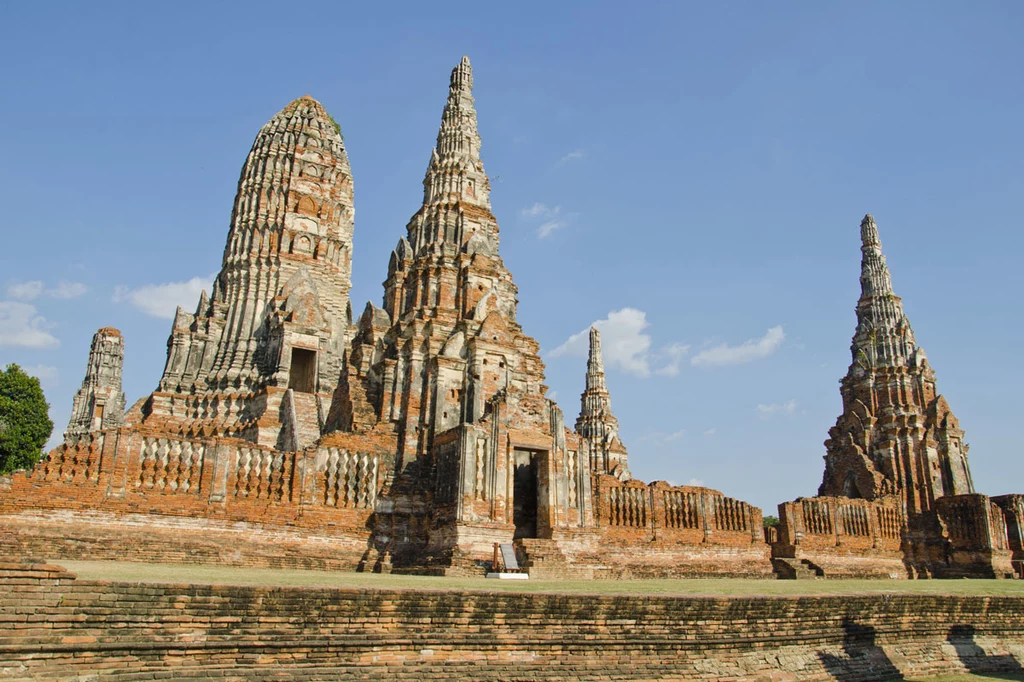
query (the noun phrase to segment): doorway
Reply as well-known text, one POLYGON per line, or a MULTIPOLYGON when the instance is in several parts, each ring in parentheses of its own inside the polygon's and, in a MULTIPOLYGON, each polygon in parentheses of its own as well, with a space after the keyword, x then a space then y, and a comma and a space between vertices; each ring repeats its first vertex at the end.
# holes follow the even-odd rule
POLYGON ((515 527, 514 538, 537 538, 538 495, 538 452, 516 448, 513 453, 513 521, 515 527))
POLYGON ((316 351, 301 348, 293 347, 291 353, 291 361, 288 387, 296 392, 309 393, 315 393, 317 355, 316 351))

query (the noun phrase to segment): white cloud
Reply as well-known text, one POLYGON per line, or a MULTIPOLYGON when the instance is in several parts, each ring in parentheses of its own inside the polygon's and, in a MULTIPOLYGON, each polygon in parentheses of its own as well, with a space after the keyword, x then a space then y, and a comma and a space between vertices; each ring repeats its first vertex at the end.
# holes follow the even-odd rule
POLYGON ((554 220, 550 221, 547 221, 540 225, 537 230, 537 234, 538 238, 542 239, 546 238, 556 231, 565 227, 569 223, 565 220, 554 220))
POLYGON ((536 232, 539 239, 545 239, 558 230, 567 226, 579 214, 573 213, 563 213, 561 206, 550 206, 537 202, 531 206, 520 210, 521 217, 528 219, 542 221, 536 232))
POLYGON ((668 363, 662 367, 656 370, 656 374, 664 376, 674 376, 678 375, 683 357, 689 352, 690 345, 676 343, 672 343, 665 347, 661 352, 662 355, 668 358, 668 363))
POLYGON ((785 338, 783 327, 779 325, 768 329, 766 334, 760 338, 750 339, 737 346, 722 344, 702 351, 693 357, 691 362, 694 366, 713 367, 742 364, 766 357, 770 355, 777 350, 785 338))
POLYGON ((31 301, 39 297, 43 292, 45 287, 43 282, 38 280, 9 284, 5 289, 7 296, 15 299, 31 301))
POLYGON ((696 478, 692 478, 688 480, 686 485, 690 486, 701 487, 705 487, 705 480, 696 478))
POLYGON ((82 283, 63 281, 59 281, 57 286, 52 289, 47 290, 46 295, 56 298, 65 299, 72 299, 83 295, 87 291, 87 287, 82 283))
POLYGON ((668 433, 657 431, 646 434, 640 437, 640 440, 652 442, 657 445, 663 445, 677 441, 683 438, 687 433, 685 429, 681 429, 671 433, 668 433))
POLYGON ((716 428, 708 428, 710 429, 706 429, 703 433, 704 436, 709 437, 715 435, 716 431, 716 428))
POLYGON ((150 316, 165 319, 173 319, 178 305, 187 310, 193 310, 203 289, 209 291, 213 281, 214 275, 206 277, 196 277, 184 282, 173 282, 161 284, 147 285, 134 289, 122 286, 116 287, 113 298, 114 303, 128 302, 142 312, 150 316))
POLYGON ((570 152, 561 158, 556 164, 556 166, 561 166, 573 161, 582 160, 585 156, 584 150, 578 149, 570 152))
POLYGON ((8 301, 2 301, 0 305, 0 346, 9 346, 38 349, 59 347, 59 340, 48 332, 54 325, 38 314, 35 306, 27 303, 8 301))
POLYGON ((532 206, 520 210, 520 215, 527 218, 545 217, 551 215, 556 215, 561 211, 560 206, 549 207, 542 203, 536 202, 532 206))
POLYGON ((53 288, 47 288, 41 280, 33 280, 24 282, 17 282, 7 285, 5 290, 7 295, 12 298, 25 301, 32 301, 40 297, 63 299, 77 298, 86 292, 87 288, 84 284, 75 282, 61 281, 53 288))
POLYGON ((589 351, 589 328, 596 327, 601 333, 601 347, 606 368, 617 368, 639 377, 649 377, 652 373, 665 376, 674 376, 678 374, 681 357, 687 353, 689 347, 682 344, 674 343, 653 351, 651 337, 646 331, 650 324, 646 321, 646 312, 630 307, 608 313, 608 318, 596 321, 583 330, 570 336, 566 341, 548 354, 551 357, 567 356, 586 357, 589 351), (663 362, 661 366, 652 370, 652 366, 663 362))
MULTIPOLYGON (((650 375, 649 359, 651 343, 651 337, 643 331, 649 326, 645 312, 629 307, 610 312, 607 318, 595 321, 591 326, 596 327, 601 333, 602 350, 606 367, 617 368, 638 376, 645 377, 650 375)), ((565 342, 550 352, 551 358, 565 355, 587 357, 589 350, 589 327, 573 335, 565 342)))
POLYGON ((22 366, 22 370, 28 375, 37 377, 44 388, 53 388, 59 384, 59 371, 57 367, 41 364, 30 366, 22 366))
POLYGON ((797 406, 797 402, 794 398, 783 403, 759 404, 755 407, 758 414, 763 420, 775 415, 791 415, 795 414, 797 406))
POLYGON ((558 396, 558 391, 556 390, 552 390, 554 391, 549 391, 547 394, 547 398, 552 401, 556 401, 558 396))
POLYGON ((666 435, 663 442, 672 442, 681 439, 686 433, 686 429, 681 429, 666 435))

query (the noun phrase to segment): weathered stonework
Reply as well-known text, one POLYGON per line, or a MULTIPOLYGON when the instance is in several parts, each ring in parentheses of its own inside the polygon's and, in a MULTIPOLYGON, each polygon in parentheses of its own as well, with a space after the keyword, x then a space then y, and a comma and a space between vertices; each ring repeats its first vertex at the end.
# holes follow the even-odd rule
POLYGON ((7 680, 290 680, 295 682, 376 680, 579 681, 728 680, 734 682, 875 682, 971 673, 1018 679, 1024 654, 1024 599, 1018 596, 995 597, 907 594, 785 597, 618 595, 303 587, 160 584, 84 580, 53 564, 0 562, 0 678, 7 680))
POLYGON ((111 327, 103 327, 93 336, 86 373, 81 387, 74 397, 71 418, 64 435, 66 442, 74 443, 87 434, 118 427, 124 424, 125 414, 125 398, 122 389, 122 374, 124 354, 124 340, 119 330, 111 327))
POLYGON ((596 474, 607 473, 624 480, 630 478, 626 449, 619 437, 618 422, 611 410, 611 399, 606 383, 600 340, 600 332, 595 328, 591 328, 589 339, 590 344, 585 389, 581 397, 581 410, 575 425, 576 432, 588 440, 591 446, 590 455, 591 470, 596 474))
POLYGON ((706 488, 634 481, 611 403, 597 329, 591 330, 586 384, 574 430, 548 395, 538 343, 517 323, 517 288, 499 253, 499 230, 481 157, 470 62, 466 57, 451 72, 447 101, 425 175, 423 200, 390 256, 381 307, 368 303, 354 324, 349 301, 353 220, 352 178, 339 127, 315 99, 296 99, 261 129, 243 166, 220 272, 209 295, 203 291, 194 314, 178 309, 168 344, 167 364, 156 391, 125 415, 119 381, 123 344, 115 329, 97 333, 66 441, 32 471, 0 479, 0 548, 12 556, 43 553, 58 558, 112 558, 479 575, 489 567, 495 543, 514 543, 528 572, 545 577, 757 576, 822 574, 832 576, 1005 575, 1011 568, 1004 516, 1019 530, 1019 505, 998 505, 973 491, 961 429, 942 396, 892 286, 873 219, 862 222, 862 290, 851 366, 842 386, 844 412, 830 433, 821 497, 782 504, 779 528, 766 544, 760 509, 706 488))
POLYGON ((993 497, 992 501, 1002 509, 1007 527, 1008 539, 1008 547, 1011 552, 1014 568, 1019 578, 1024 578, 1024 495, 1016 494, 993 497))
POLYGON ((1000 577, 1010 573, 1005 524, 997 506, 974 490, 962 431, 945 398, 937 393, 935 375, 922 348, 917 343, 900 299, 894 293, 875 220, 869 214, 861 221, 861 295, 856 308, 857 326, 851 347, 852 362, 841 384, 843 411, 826 440, 825 470, 818 497, 780 505, 781 535, 772 552, 776 559, 801 559, 816 566, 835 565, 837 556, 845 556, 845 570, 856 575, 893 574, 897 556, 912 575, 1000 577), (901 542, 897 549, 890 521, 897 514, 901 542))
POLYGON ((193 314, 178 308, 168 345, 167 363, 158 388, 143 409, 143 424, 165 433, 189 437, 226 436, 282 450, 309 445, 318 438, 340 374, 351 325, 349 298, 354 207, 350 167, 338 126, 317 101, 308 96, 293 101, 261 129, 242 169, 221 268, 209 296, 204 292, 193 314))
POLYGON ((490 185, 482 164, 468 57, 453 69, 437 140, 425 172, 423 201, 391 254, 381 308, 369 303, 353 325, 348 301, 353 223, 351 176, 343 144, 333 119, 308 96, 291 103, 261 130, 242 170, 221 271, 192 314, 178 309, 168 347, 167 364, 158 388, 122 427, 95 430, 56 449, 32 474, 0 481, 0 511, 10 531, 1 538, 13 551, 30 552, 49 545, 61 556, 105 557, 128 546, 138 558, 185 560, 190 555, 217 561, 361 568, 365 570, 480 574, 492 558, 494 542, 515 542, 525 564, 534 575, 612 577, 628 575, 770 575, 758 509, 711 490, 632 481, 605 380, 598 332, 593 332, 587 379, 575 432, 565 426, 562 412, 547 396, 539 345, 517 324, 517 287, 499 255, 499 229, 489 201, 490 185), (204 537, 175 539, 166 517, 204 537), (144 540, 124 541, 143 524, 153 529, 144 540))

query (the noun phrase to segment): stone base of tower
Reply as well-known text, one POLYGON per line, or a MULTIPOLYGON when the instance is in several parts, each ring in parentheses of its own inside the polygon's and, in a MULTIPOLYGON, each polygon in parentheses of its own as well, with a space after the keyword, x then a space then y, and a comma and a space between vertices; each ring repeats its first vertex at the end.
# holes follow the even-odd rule
POLYGON ((1008 545, 1006 522, 1001 508, 987 496, 978 493, 943 497, 935 501, 935 510, 908 516, 905 546, 907 564, 913 574, 921 578, 1014 578, 1011 550, 1008 545))

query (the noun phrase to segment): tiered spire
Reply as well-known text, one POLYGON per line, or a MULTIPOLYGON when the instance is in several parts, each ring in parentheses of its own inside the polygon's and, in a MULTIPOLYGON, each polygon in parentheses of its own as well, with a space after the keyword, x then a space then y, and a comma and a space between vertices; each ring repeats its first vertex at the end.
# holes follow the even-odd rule
POLYGON ((124 351, 123 337, 118 329, 105 327, 98 330, 93 336, 86 373, 81 387, 74 398, 71 418, 64 435, 67 442, 72 443, 82 436, 101 429, 118 427, 124 424, 125 399, 122 389, 122 374, 124 351))
POLYGON ((852 363, 841 383, 843 411, 827 440, 826 471, 818 494, 872 498, 895 493, 902 494, 909 512, 928 510, 937 497, 973 491, 962 432, 945 399, 937 394, 935 376, 923 351, 917 345, 900 298, 895 295, 875 220, 867 214, 861 222, 861 294, 857 306, 857 328, 851 345, 852 363))
POLYGON ((589 337, 589 353, 585 389, 581 396, 581 411, 576 423, 576 432, 590 440, 594 449, 591 466, 596 472, 607 472, 620 462, 625 469, 626 463, 625 449, 618 437, 618 422, 611 409, 611 399, 606 383, 599 330, 592 326, 589 337))
POLYGON ((861 222, 862 257, 861 270, 861 295, 857 306, 858 326, 852 344, 853 364, 850 370, 906 365, 917 349, 912 329, 903 310, 901 300, 894 294, 889 270, 882 249, 876 222, 868 213, 861 222))
POLYGON ((481 139, 477 127, 477 117, 472 94, 473 82, 472 68, 468 56, 464 56, 451 73, 448 98, 442 114, 442 120, 435 147, 432 151, 424 184, 424 204, 440 201, 472 203, 490 209, 489 194, 490 188, 480 156, 481 139))

